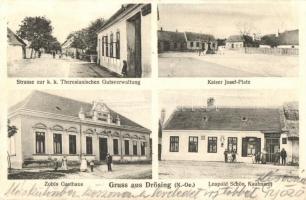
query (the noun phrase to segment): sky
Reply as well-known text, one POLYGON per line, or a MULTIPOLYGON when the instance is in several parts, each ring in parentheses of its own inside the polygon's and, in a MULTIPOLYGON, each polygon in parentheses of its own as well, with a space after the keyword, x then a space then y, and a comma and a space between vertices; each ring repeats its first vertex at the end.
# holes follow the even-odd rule
POLYGON ((162 26, 163 30, 176 31, 191 31, 209 34, 213 34, 216 38, 225 38, 231 35, 239 34, 239 31, 243 29, 244 26, 251 28, 252 33, 264 35, 267 34, 275 34, 279 31, 281 32, 298 28, 298 8, 294 5, 294 1, 290 3, 283 3, 279 2, 273 3, 255 3, 251 1, 247 1, 247 3, 224 4, 220 3, 192 4, 159 4, 159 14, 160 18, 159 23, 159 28, 162 26))
POLYGON ((53 27, 53 35, 58 39, 60 43, 64 42, 66 38, 71 32, 79 30, 86 27, 93 21, 99 18, 103 18, 107 19, 113 15, 119 8, 120 10, 121 5, 118 1, 114 3, 112 2, 105 3, 105 1, 97 0, 29 0, 8 0, 7 6, 8 27, 15 32, 19 29, 19 26, 24 18, 28 16, 44 16, 50 20, 53 27))
POLYGON ((190 107, 194 106, 196 107, 200 106, 204 107, 207 103, 207 98, 211 97, 215 97, 215 105, 221 107, 275 107, 282 106, 285 102, 298 101, 298 96, 296 91, 292 90, 247 90, 243 89, 237 90, 232 89, 230 90, 217 90, 213 89, 211 90, 165 90, 160 92, 159 99, 159 105, 160 111, 165 108, 166 114, 166 120, 170 116, 173 111, 179 106, 186 106, 190 107))
MULTIPOLYGON (((91 103, 95 100, 103 100, 104 103, 113 110, 137 123, 151 130, 152 130, 151 109, 151 91, 145 90, 96 90, 66 90, 62 89, 60 90, 42 90, 45 92, 80 101, 91 103)), ((10 107, 23 100, 29 95, 31 94, 32 90, 22 90, 22 92, 19 90, 10 90, 8 97, 9 100, 8 105, 10 107)))

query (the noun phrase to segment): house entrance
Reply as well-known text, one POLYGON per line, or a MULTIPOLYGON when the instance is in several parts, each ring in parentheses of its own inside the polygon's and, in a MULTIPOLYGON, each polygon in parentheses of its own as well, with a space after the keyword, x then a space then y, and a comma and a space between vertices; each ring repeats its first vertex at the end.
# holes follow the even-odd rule
POLYGON ((141 15, 142 14, 138 13, 135 15, 127 20, 127 66, 128 64, 127 71, 127 76, 130 77, 141 77, 142 73, 141 62, 141 15))
POLYGON ((105 160, 106 158, 107 153, 108 153, 107 138, 99 138, 99 148, 100 160, 105 160))
POLYGON ((275 158, 275 154, 280 148, 280 134, 269 134, 265 135, 266 144, 267 158, 267 162, 274 162, 275 158))

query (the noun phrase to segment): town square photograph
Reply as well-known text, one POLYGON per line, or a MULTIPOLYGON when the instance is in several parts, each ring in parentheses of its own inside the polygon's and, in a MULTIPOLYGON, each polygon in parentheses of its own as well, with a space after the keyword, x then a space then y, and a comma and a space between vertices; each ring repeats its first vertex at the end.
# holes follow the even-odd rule
POLYGON ((243 89, 237 90, 164 90, 160 92, 159 103, 161 112, 159 122, 158 150, 159 166, 159 179, 196 179, 200 178, 219 179, 234 179, 238 177, 244 179, 257 179, 268 174, 272 177, 299 177, 299 108, 297 93, 293 90, 247 90, 243 89))
POLYGON ((158 4, 158 28, 157 33, 158 41, 158 59, 159 77, 297 77, 299 70, 298 64, 299 58, 299 10, 297 5, 290 2, 260 2, 248 1, 241 3, 222 3, 190 4, 158 4))
POLYGON ((8 179, 152 179, 151 113, 151 92, 145 90, 133 91, 133 97, 129 91, 121 90, 34 90, 10 90, 8 98, 13 100, 8 102, 9 107, 8 114, 7 157, 8 179))
POLYGON ((108 2, 96 0, 88 1, 78 0, 74 1, 66 0, 43 1, 35 0, 24 1, 18 0, 13 1, 8 1, 6 5, 7 9, 7 72, 9 77, 95 77, 100 78, 104 77, 111 78, 139 78, 151 76, 151 4, 121 4, 118 2, 108 2))

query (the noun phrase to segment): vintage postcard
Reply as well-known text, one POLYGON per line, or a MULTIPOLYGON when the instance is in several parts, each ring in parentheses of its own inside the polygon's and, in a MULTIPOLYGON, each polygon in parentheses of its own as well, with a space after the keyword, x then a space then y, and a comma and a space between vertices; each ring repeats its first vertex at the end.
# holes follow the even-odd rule
POLYGON ((0 0, 0 138, 0 200, 124 200, 306 200, 306 155, 305 151, 306 133, 306 1, 298 0, 192 0, 114 0, 0 0))

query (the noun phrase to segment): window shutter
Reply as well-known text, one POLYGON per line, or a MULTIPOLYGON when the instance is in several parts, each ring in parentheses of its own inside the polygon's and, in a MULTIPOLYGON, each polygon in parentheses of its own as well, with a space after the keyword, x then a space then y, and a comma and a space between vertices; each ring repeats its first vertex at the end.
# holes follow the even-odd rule
POLYGON ((247 138, 242 138, 242 155, 241 153, 242 157, 246 157, 247 155, 247 138))

